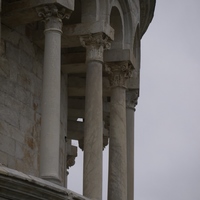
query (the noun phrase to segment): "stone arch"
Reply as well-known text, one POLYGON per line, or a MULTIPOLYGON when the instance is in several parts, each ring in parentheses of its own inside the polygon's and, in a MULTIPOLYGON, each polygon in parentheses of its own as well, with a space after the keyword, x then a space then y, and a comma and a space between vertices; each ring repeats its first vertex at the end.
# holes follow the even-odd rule
POLYGON ((133 45, 134 41, 135 32, 140 19, 139 1, 139 0, 134 1, 126 0, 119 0, 119 2, 122 8, 124 17, 124 31, 125 43, 124 45, 126 49, 128 49, 132 50, 133 45))
POLYGON ((118 1, 115 1, 114 4, 112 4, 110 12, 110 17, 109 21, 110 25, 114 30, 115 31, 114 36, 114 40, 111 44, 111 49, 123 49, 124 47, 124 24, 123 13, 121 9, 120 5, 118 1))
POLYGON ((136 68, 140 68, 140 30, 139 23, 138 25, 135 32, 133 47, 133 52, 135 59, 136 68))
POLYGON ((101 20, 107 21, 108 11, 108 1, 106 0, 81 0, 82 2, 82 22, 84 23, 95 22, 101 20))
POLYGON ((133 40, 137 24, 138 24, 139 20, 140 13, 139 10, 139 0, 134 2, 129 0, 110 0, 110 12, 111 14, 112 7, 116 6, 120 12, 121 17, 122 21, 123 29, 123 49, 129 49, 132 51, 133 44, 134 42, 133 40))

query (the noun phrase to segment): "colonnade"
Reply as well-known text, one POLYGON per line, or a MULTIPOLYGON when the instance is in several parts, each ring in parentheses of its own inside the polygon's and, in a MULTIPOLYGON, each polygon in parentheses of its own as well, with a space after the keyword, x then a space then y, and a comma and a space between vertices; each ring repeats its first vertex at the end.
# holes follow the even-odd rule
MULTIPOLYGON (((39 10, 39 15, 45 19, 45 42, 43 82, 42 105, 42 125, 40 151, 40 177, 60 185, 59 168, 60 116, 60 98, 61 84, 60 86, 61 75, 60 71, 61 49, 62 18, 70 13, 61 12, 54 6, 50 6, 39 10)), ((115 62, 106 63, 106 70, 110 84, 111 95, 110 112, 110 139, 109 164, 108 200, 133 200, 133 194, 133 133, 134 109, 129 109, 126 105, 126 80, 130 78, 133 68, 129 61, 115 62)), ((102 170, 103 130, 102 76, 104 60, 103 53, 105 49, 109 48, 110 44, 110 38, 103 33, 88 34, 80 37, 81 44, 86 48, 86 65, 87 63, 86 80, 85 107, 84 148, 84 160, 83 195, 91 199, 102 200, 102 170)))

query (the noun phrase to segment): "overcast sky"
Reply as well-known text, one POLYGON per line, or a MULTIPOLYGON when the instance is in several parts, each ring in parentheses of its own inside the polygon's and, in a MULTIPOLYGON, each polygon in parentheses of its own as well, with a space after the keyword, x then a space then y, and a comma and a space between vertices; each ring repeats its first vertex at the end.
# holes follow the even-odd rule
MULTIPOLYGON (((200 0, 157 0, 154 18, 142 40, 141 75, 140 96, 138 105, 136 109, 135 146, 135 200, 200 200, 200 22, 200 0)), ((79 193, 82 193, 82 157, 79 150, 79 159, 76 159, 76 166, 70 169, 69 182, 69 188, 79 193)), ((107 148, 104 152, 104 177, 107 177, 107 148)), ((104 196, 103 200, 106 200, 106 192, 107 188, 106 181, 104 181, 104 196)))

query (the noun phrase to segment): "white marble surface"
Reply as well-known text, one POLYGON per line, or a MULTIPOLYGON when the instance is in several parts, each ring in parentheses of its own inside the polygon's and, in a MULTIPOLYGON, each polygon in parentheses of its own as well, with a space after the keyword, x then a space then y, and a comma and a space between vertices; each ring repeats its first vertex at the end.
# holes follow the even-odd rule
POLYGON ((134 109, 126 107, 126 115, 127 133, 127 200, 133 200, 134 198, 134 109))
POLYGON ((40 177, 51 181, 60 184, 59 165, 60 137, 60 101, 61 79, 60 69, 61 65, 61 29, 62 23, 59 18, 51 17, 46 21, 45 38, 44 63, 43 82, 42 105, 42 125, 40 151, 40 177))
POLYGON ((102 63, 95 61, 91 61, 88 63, 87 70, 86 91, 85 116, 84 149, 84 160, 83 195, 87 197, 96 199, 101 200, 102 198, 102 160, 103 140, 102 142, 103 136, 103 130, 102 123, 103 125, 102 110, 103 112, 102 105, 102 63))
POLYGON ((127 199, 127 162, 126 135, 126 120, 125 97, 125 88, 119 87, 114 87, 111 91, 111 96, 110 119, 110 132, 109 165, 109 169, 108 192, 108 200, 123 200, 127 199))

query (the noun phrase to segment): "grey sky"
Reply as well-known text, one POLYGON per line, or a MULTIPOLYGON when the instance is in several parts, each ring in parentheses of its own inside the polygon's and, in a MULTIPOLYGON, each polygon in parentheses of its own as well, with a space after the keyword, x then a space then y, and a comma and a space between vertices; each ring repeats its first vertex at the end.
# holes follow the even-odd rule
MULTIPOLYGON (((155 14, 154 18, 142 40, 141 76, 140 95, 139 102, 136 109, 135 150, 135 200, 200 200, 200 103, 200 26, 199 22, 200 18, 200 0, 157 0, 155 14)), ((76 162, 76 166, 70 169, 69 188, 80 193, 82 192, 82 159, 80 154, 76 162)), ((107 168, 106 155, 107 151, 104 151, 104 158, 105 178, 107 175, 107 168)), ((104 200, 106 200, 106 186, 105 180, 104 185, 104 200)))

